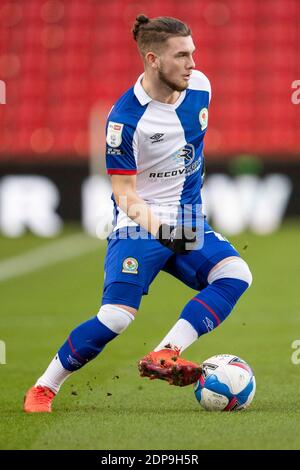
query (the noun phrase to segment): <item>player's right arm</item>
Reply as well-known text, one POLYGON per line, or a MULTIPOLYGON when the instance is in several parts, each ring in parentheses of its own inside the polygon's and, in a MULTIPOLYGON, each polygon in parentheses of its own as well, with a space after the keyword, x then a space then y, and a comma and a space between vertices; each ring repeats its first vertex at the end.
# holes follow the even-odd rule
POLYGON ((154 236, 162 245, 167 247, 176 253, 181 254, 185 254, 189 251, 186 247, 186 242, 190 243, 195 241, 195 235, 193 231, 182 231, 182 227, 171 227, 165 224, 162 224, 158 216, 155 215, 149 206, 136 192, 136 175, 112 175, 112 187, 115 200, 118 206, 134 221, 154 236))
POLYGON ((116 203, 130 218, 150 233, 163 245, 177 253, 186 253, 186 241, 193 241, 194 234, 187 234, 183 232, 181 227, 177 227, 169 226, 161 222, 158 216, 153 213, 150 206, 137 194, 136 187, 136 179, 137 169, 133 142, 134 138, 135 128, 129 125, 111 120, 109 120, 107 126, 107 133, 106 140, 107 144, 106 153, 106 159, 107 173, 111 175, 113 192, 116 203))
POLYGON ((161 223, 158 217, 151 210, 147 203, 136 193, 136 179, 137 169, 134 148, 134 141, 135 127, 121 122, 117 122, 117 118, 113 119, 116 115, 113 110, 107 123, 106 138, 107 145, 106 148, 106 162, 107 172, 111 177, 113 193, 117 205, 134 221, 153 235, 156 236, 161 223))
POLYGON ((161 222, 158 216, 156 216, 147 204, 136 192, 136 175, 126 175, 112 174, 111 177, 113 194, 117 205, 135 222, 145 229, 150 233, 155 236, 157 235, 161 222))

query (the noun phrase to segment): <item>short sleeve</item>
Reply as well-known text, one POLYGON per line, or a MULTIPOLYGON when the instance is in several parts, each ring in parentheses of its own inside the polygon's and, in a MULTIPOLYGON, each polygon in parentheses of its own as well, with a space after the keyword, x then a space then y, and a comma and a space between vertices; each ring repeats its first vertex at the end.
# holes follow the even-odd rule
POLYGON ((208 104, 210 103, 211 97, 211 85, 209 80, 204 73, 201 72, 197 70, 193 70, 192 73, 191 78, 189 82, 189 88, 193 90, 203 91, 207 91, 208 93, 208 104))
POLYGON ((112 121, 108 121, 106 129, 106 166, 108 174, 116 174, 133 175, 137 173, 136 161, 134 156, 133 143, 134 128, 128 125, 121 123, 112 121))

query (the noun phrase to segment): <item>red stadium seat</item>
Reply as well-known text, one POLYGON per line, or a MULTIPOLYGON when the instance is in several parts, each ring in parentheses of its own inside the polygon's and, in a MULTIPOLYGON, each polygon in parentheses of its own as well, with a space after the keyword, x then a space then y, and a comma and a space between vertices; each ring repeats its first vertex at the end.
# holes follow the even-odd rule
MULTIPOLYGON (((35 129, 50 126, 53 134, 53 144, 49 150, 52 159, 61 154, 83 159, 82 153, 74 151, 74 141, 88 130, 91 107, 98 101, 112 104, 118 96, 133 84, 142 69, 142 63, 129 30, 138 6, 130 0, 113 0, 109 2, 73 0, 63 3, 63 8, 53 10, 50 2, 28 1, 8 6, 0 18, 0 78, 6 81, 10 107, 0 109, 0 142, 0 159, 5 157, 6 145, 17 158, 38 158, 32 155, 31 136, 35 129)), ((300 147, 299 108, 291 103, 292 82, 300 78, 299 46, 300 40, 299 18, 300 4, 298 0, 273 0, 271 9, 269 1, 251 0, 217 2, 213 0, 180 2, 173 0, 154 0, 145 8, 150 16, 165 15, 182 17, 192 27, 194 41, 197 47, 195 57, 198 68, 206 73, 211 81, 213 90, 210 123, 214 136, 218 136, 215 144, 209 144, 215 155, 243 151, 263 153, 293 152, 300 147)))

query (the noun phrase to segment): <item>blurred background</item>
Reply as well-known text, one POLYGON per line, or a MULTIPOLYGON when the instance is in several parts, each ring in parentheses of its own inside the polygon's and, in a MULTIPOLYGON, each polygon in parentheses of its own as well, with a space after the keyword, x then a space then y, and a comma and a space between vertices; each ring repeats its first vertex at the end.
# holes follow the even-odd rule
POLYGON ((105 174, 104 146, 106 117, 112 105, 125 90, 133 85, 144 68, 131 35, 131 28, 136 15, 142 12, 151 17, 167 15, 177 17, 190 25, 196 47, 196 67, 208 76, 212 85, 212 99, 205 148, 207 178, 204 190, 205 210, 214 227, 228 234, 237 234, 247 229, 260 234, 271 233, 280 226, 285 216, 296 217, 300 213, 300 2, 296 0, 163 0, 142 1, 122 0, 11 0, 0 0, 0 233, 9 237, 18 237, 28 230, 39 236, 54 236, 69 222, 77 221, 91 234, 104 238, 109 230, 111 217, 110 184, 105 174))

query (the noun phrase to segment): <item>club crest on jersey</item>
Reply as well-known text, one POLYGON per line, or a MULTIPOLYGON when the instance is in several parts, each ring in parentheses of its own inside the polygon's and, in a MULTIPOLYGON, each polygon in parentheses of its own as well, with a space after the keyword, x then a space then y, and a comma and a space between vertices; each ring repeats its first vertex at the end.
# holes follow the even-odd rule
POLYGON ((108 145, 111 147, 115 148, 120 146, 122 142, 122 133, 124 125, 124 124, 109 121, 107 131, 107 135, 106 140, 108 145))
POLYGON ((199 114, 199 118, 201 129, 202 131, 206 129, 208 124, 208 109, 206 108, 202 108, 199 114))
POLYGON ((127 257, 123 262, 122 272, 126 273, 137 274, 138 274, 138 262, 135 258, 131 257, 127 257))

